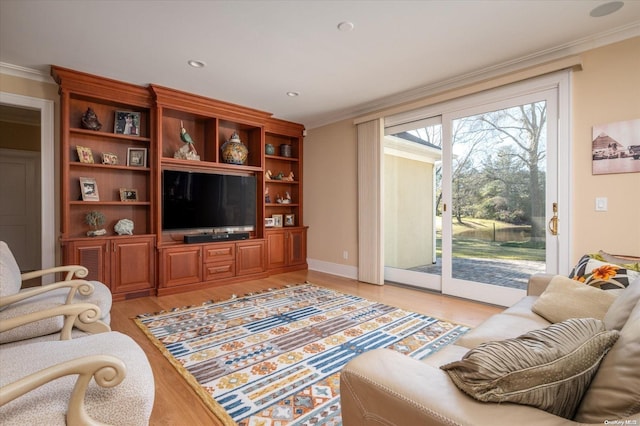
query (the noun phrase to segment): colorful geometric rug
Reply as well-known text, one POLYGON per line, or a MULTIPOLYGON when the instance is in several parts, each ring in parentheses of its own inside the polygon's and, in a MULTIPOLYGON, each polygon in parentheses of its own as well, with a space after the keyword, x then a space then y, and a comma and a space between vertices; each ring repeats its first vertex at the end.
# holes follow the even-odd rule
POLYGON ((207 302, 201 306, 175 309, 155 314, 142 314, 134 320, 224 424, 245 426, 268 425, 274 426, 295 425, 340 425, 339 376, 341 368, 352 358, 365 351, 385 347, 421 360, 467 332, 470 328, 306 283, 219 302, 207 302))

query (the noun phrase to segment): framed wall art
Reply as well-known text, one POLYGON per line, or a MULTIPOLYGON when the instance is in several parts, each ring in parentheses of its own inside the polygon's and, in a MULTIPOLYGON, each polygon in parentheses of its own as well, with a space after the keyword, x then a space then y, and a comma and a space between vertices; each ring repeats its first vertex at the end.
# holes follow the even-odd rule
POLYGON ((634 119, 632 120, 622 121, 593 126, 592 135, 592 174, 636 173, 640 172, 640 119, 634 119))
POLYGON ((295 226, 295 214, 285 214, 284 219, 284 226, 295 226))
POLYGON ((147 159, 147 148, 128 148, 127 157, 127 166, 134 167, 146 167, 147 159))
POLYGON ((99 197, 98 188, 95 178, 81 177, 79 179, 82 198, 83 201, 99 201, 99 197))
POLYGON ((114 133, 119 134, 138 136, 140 135, 140 113, 136 112, 122 111, 116 111, 115 114, 114 129, 114 133))

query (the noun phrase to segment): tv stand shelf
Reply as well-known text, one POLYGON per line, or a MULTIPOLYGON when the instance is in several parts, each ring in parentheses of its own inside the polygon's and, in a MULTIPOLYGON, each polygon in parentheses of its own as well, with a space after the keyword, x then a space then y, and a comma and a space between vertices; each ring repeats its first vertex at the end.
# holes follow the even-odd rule
POLYGON ((117 299, 157 294, 169 294, 268 276, 274 273, 306 268, 306 230, 303 213, 303 125, 274 118, 270 113, 153 84, 139 86, 52 65, 51 73, 59 86, 60 97, 61 161, 61 239, 64 264, 79 263, 89 268, 91 276, 105 283, 117 299), (250 177, 256 182, 255 207, 255 224, 246 239, 236 240, 232 238, 185 244, 183 236, 196 231, 163 231, 163 174, 167 171, 177 171, 250 177), (231 164, 225 155, 225 146, 235 133, 248 151, 243 164, 231 164), (87 238, 86 214, 96 210, 105 216, 105 236, 87 238), (121 112, 132 112, 137 122, 135 134, 124 134, 121 112), (94 179, 100 199, 93 201, 80 185, 80 178, 94 179), (133 235, 118 236, 113 228, 123 218, 134 222, 133 235), (90 130, 83 120, 89 107, 95 112, 102 126, 97 130, 90 130), (135 150, 146 155, 144 164, 128 165, 135 150), (137 201, 122 201, 120 190, 136 190, 137 201), (84 148, 90 148, 94 161, 87 163, 84 148), (193 144, 184 143, 183 129, 189 134, 193 144), (265 219, 279 223, 280 227, 266 227, 265 219), (291 199, 290 203, 276 203, 276 198, 291 199), (273 176, 284 176, 282 180, 268 178, 269 173, 273 176), (197 154, 200 159, 184 159, 197 154))

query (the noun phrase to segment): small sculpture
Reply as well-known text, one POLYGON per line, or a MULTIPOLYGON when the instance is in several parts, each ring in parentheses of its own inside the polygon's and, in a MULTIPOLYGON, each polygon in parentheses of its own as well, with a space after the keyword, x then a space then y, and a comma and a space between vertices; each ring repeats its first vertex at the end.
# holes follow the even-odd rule
POLYGON ((200 160, 200 156, 198 155, 194 145, 194 141, 184 128, 183 121, 180 121, 180 138, 185 144, 179 150, 174 153, 174 158, 179 159, 193 160, 198 161, 200 160))
POLYGON ((292 172, 290 172, 288 176, 285 176, 281 178, 281 180, 286 181, 293 182, 294 180, 294 173, 292 172))
POLYGON ((81 124, 83 128, 91 130, 97 131, 101 129, 102 125, 99 121, 97 115, 91 107, 88 107, 87 110, 81 119, 81 124))
POLYGON ((99 229, 105 222, 105 218, 104 214, 98 211, 89 211, 85 216, 85 223, 89 225, 93 229, 87 232, 87 236, 93 237, 98 236, 106 235, 106 229, 99 229))
POLYGON ((268 186, 265 190, 265 203, 271 203, 271 201, 269 193, 269 189, 268 186))
POLYGON ((126 219, 120 219, 116 224, 114 228, 115 232, 119 235, 133 235, 134 224, 132 220, 126 219))
POLYGON ((272 180, 272 174, 271 170, 267 170, 266 174, 265 175, 266 180, 272 180))

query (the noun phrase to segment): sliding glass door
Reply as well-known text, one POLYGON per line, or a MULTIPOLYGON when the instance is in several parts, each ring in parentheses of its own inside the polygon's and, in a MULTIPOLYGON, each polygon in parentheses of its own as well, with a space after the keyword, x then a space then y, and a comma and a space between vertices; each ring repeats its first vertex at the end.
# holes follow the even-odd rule
POLYGON ((383 177, 383 204, 385 280, 437 290, 447 294, 508 306, 524 296, 529 275, 539 272, 558 273, 561 257, 566 264, 568 248, 566 239, 562 248, 557 233, 557 211, 567 214, 568 172, 558 167, 558 156, 566 156, 569 147, 558 144, 560 130, 566 132, 566 125, 559 125, 558 81, 554 78, 480 95, 443 105, 442 114, 387 127, 384 140, 383 177))

